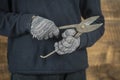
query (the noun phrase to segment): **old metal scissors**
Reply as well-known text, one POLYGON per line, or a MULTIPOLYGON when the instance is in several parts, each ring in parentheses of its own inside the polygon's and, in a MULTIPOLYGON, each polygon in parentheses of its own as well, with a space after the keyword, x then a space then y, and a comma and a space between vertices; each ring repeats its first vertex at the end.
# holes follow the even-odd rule
MULTIPOLYGON (((99 16, 93 16, 93 17, 88 18, 84 20, 80 24, 73 24, 73 25, 61 26, 61 27, 59 27, 59 29, 68 29, 68 28, 76 28, 77 31, 77 34, 75 34, 75 36, 74 36, 76 38, 80 37, 80 35, 82 35, 84 33, 90 32, 93 31, 97 29, 103 25, 103 23, 99 23, 99 24, 92 24, 95 21, 99 18, 99 16), (92 24, 92 25, 91 24, 92 24)), ((56 52, 56 50, 53 51, 45 56, 40 55, 41 58, 46 58, 53 54, 56 52)))

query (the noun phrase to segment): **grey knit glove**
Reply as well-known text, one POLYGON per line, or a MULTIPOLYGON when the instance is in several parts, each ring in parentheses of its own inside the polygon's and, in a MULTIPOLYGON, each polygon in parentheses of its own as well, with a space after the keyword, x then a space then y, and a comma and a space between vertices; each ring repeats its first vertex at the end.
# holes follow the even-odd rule
POLYGON ((37 38, 39 40, 51 38, 54 36, 58 36, 59 32, 59 30, 56 25, 55 25, 53 21, 49 20, 39 16, 35 16, 33 19, 31 27, 31 31, 30 31, 33 36, 33 38, 37 38))
POLYGON ((56 52, 60 55, 68 54, 73 52, 79 47, 80 43, 80 38, 77 38, 73 37, 76 33, 77 32, 73 29, 69 29, 65 31, 62 35, 63 39, 60 41, 55 43, 54 45, 56 52))

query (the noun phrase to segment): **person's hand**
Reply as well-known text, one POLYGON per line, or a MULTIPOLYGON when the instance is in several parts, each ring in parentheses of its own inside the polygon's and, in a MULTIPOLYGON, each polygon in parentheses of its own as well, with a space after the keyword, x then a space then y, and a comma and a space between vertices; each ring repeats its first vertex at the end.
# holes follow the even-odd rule
POLYGON ((39 16, 35 16, 33 19, 31 26, 31 31, 30 31, 34 38, 37 38, 39 40, 51 38, 54 36, 56 36, 56 38, 59 34, 59 30, 53 21, 49 20, 39 16))
POLYGON ((55 43, 54 46, 57 53, 57 54, 61 55, 68 54, 73 52, 79 47, 80 43, 80 38, 77 38, 73 37, 76 33, 77 32, 73 29, 69 29, 65 31, 62 35, 63 39, 60 41, 55 43))

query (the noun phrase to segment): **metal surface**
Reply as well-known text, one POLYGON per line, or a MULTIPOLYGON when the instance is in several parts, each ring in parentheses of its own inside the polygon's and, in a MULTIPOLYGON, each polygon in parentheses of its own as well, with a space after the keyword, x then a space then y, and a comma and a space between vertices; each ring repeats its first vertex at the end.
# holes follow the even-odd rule
MULTIPOLYGON (((93 16, 95 17, 91 17, 87 19, 82 21, 80 24, 76 24, 72 25, 64 26, 59 27, 59 29, 64 29, 73 28, 77 28, 75 29, 79 32, 73 37, 79 38, 77 37, 80 37, 80 35, 82 35, 84 33, 90 32, 95 30, 102 26, 103 24, 103 23, 90 25, 100 17, 98 16, 93 16)), ((46 58, 55 53, 56 51, 55 50, 53 51, 47 55, 45 56, 40 55, 41 58, 46 58)))
POLYGON ((98 24, 89 25, 91 24, 99 18, 99 16, 95 16, 93 17, 87 18, 87 19, 82 21, 80 24, 76 24, 64 26, 59 27, 59 29, 65 29, 72 28, 76 28, 77 31, 81 33, 85 32, 89 32, 95 30, 97 26, 99 28, 100 25, 101 27, 102 23, 98 24))

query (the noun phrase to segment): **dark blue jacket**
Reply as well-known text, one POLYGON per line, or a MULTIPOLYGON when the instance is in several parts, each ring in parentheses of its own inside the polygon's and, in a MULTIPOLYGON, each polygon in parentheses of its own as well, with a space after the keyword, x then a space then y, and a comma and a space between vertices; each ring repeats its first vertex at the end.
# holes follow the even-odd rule
MULTIPOLYGON (((8 60, 9 68, 10 72, 15 73, 33 73, 37 74, 42 73, 62 73, 80 71, 78 70, 84 69, 88 67, 88 63, 87 56, 86 48, 91 46, 103 35, 104 31, 104 25, 100 28, 92 32, 84 34, 81 37, 81 42, 80 46, 76 51, 71 54, 60 56, 56 54, 53 55, 46 59, 42 59, 38 56, 47 54, 50 52, 54 50, 54 43, 61 40, 61 36, 59 36, 59 38, 54 38, 46 40, 41 40, 33 39, 31 34, 30 33, 30 28, 33 14, 34 15, 38 15, 51 20, 55 22, 55 23, 58 27, 60 26, 72 24, 76 24, 81 22, 81 16, 85 19, 89 17, 97 15, 101 17, 94 23, 104 23, 104 19, 102 14, 101 11, 100 4, 100 0, 0 0, 0 35, 3 35, 8 37, 8 60)), ((65 30, 62 30, 60 34, 61 35, 61 33, 65 30)))

